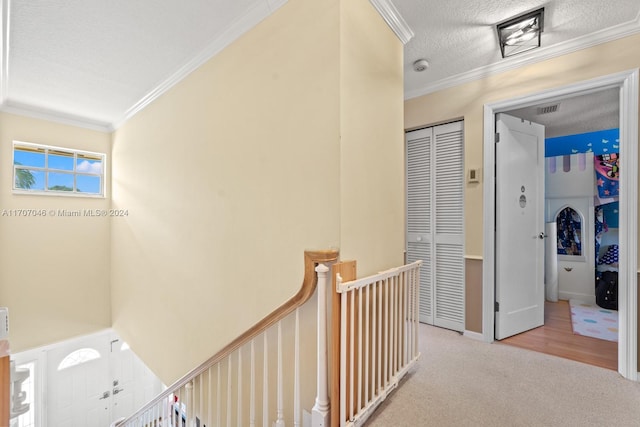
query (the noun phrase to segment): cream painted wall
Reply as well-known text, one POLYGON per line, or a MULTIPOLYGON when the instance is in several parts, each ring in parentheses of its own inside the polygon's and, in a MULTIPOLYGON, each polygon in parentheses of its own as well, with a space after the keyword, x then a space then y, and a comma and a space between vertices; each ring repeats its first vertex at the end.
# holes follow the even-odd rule
POLYGON ((114 327, 165 383, 170 383, 207 358, 298 291, 303 275, 303 250, 339 247, 372 272, 401 263, 404 238, 402 115, 402 46, 366 0, 291 1, 187 78, 116 131, 113 141, 113 207, 130 210, 127 218, 112 221, 112 299, 114 327))
MULTIPOLYGON (((0 183, 0 305, 10 307, 10 338, 12 351, 16 352, 104 329, 111 326, 110 283, 110 222, 108 218, 84 217, 59 217, 49 214, 45 217, 15 217, 2 215, 2 211, 16 209, 58 210, 109 209, 109 198, 90 198, 51 196, 29 196, 12 194, 12 141, 17 140, 105 153, 109 153, 111 136, 107 134, 0 112, 0 183)), ((107 177, 107 196, 109 188, 107 177)), ((109 164, 107 160, 107 176, 109 164)))
POLYGON ((341 95, 340 161, 341 169, 340 191, 341 209, 341 259, 355 259, 358 263, 358 276, 366 276, 382 270, 400 265, 404 262, 405 226, 403 103, 403 45, 367 0, 341 1, 341 58, 340 73, 341 95))
POLYGON ((339 184, 339 1, 311 2, 293 0, 230 46, 120 128, 113 137, 113 207, 128 209, 131 215, 123 221, 112 221, 112 294, 114 327, 147 364, 168 384, 203 361, 294 294, 303 282, 303 250, 336 247, 340 245, 339 184))

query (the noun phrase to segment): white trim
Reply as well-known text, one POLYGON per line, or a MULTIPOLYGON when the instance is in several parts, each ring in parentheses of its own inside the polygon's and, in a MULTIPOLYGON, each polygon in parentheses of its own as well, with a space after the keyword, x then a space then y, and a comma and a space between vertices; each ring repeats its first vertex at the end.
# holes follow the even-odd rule
POLYGON ((133 116, 142 110, 170 89, 208 61, 241 36, 265 19, 278 8, 284 5, 288 0, 275 1, 259 3, 239 19, 211 43, 199 54, 180 68, 176 72, 153 89, 127 110, 122 118, 111 125, 113 130, 117 129, 133 116))
POLYGON ((286 4, 288 0, 267 0, 268 5, 271 12, 274 12, 285 4, 286 4))
POLYGON ((109 133, 114 130, 111 124, 104 122, 76 115, 56 111, 29 105, 18 103, 11 101, 6 101, 0 107, 0 111, 11 114, 39 119, 72 126, 96 131, 105 133, 109 133))
POLYGON ((620 90, 620 157, 630 159, 621 176, 620 215, 620 248, 621 264, 624 268, 620 269, 619 294, 619 320, 618 371, 626 378, 637 381, 637 254, 638 190, 637 186, 638 178, 638 101, 639 93, 638 86, 639 70, 635 69, 622 83, 620 90))
POLYGON ((10 0, 0 0, 0 6, 2 15, 0 24, 2 27, 0 33, 1 40, 0 47, 0 105, 7 99, 8 77, 9 49, 10 43, 9 44, 10 25, 9 21, 10 5, 10 0))
POLYGON ((370 2, 373 6, 404 45, 405 45, 413 38, 415 34, 398 11, 393 3, 389 0, 370 0, 370 2))
POLYGON ((473 331, 465 330, 463 335, 464 337, 479 341, 484 341, 484 337, 482 333, 475 332, 473 331))
POLYGON ((587 35, 550 46, 532 50, 529 52, 504 59, 499 62, 480 67, 473 70, 436 81, 421 88, 405 92, 405 100, 414 98, 445 89, 525 66, 560 56, 632 35, 640 32, 640 13, 634 20, 587 35))
MULTIPOLYGON (((484 175, 483 192, 483 252, 482 293, 483 297, 482 326, 484 341, 489 343, 494 341, 495 319, 494 305, 495 301, 495 209, 495 173, 489 173, 484 175)), ((485 104, 484 109, 483 167, 485 171, 495 171, 495 118, 494 107, 485 104)))
POLYGON ((49 351, 61 345, 67 345, 72 346, 76 345, 84 340, 103 335, 108 336, 116 332, 111 328, 104 328, 95 331, 69 338, 45 344, 41 346, 28 349, 17 352, 12 355, 13 356, 24 354, 32 354, 29 352, 45 351, 49 351))
POLYGON ((35 362, 34 378, 30 379, 34 382, 34 386, 33 407, 29 409, 34 411, 34 421, 36 426, 46 427, 47 396, 46 392, 47 382, 46 368, 47 364, 47 354, 45 348, 37 348, 20 352, 11 355, 11 360, 17 365, 28 364, 26 363, 35 362))
POLYGON ((558 291, 558 300, 564 300, 568 301, 572 299, 576 299, 590 304, 596 304, 595 293, 592 295, 570 292, 558 291))
MULTIPOLYGON (((45 195, 69 197, 95 198, 106 199, 106 181, 107 153, 94 152, 78 149, 61 147, 22 141, 17 140, 13 140, 12 147, 12 190, 13 194, 32 195, 45 195), (17 168, 41 172, 45 174, 44 190, 19 189, 15 187, 15 177, 17 168), (43 149, 45 157, 45 165, 41 167, 22 165, 16 166, 15 159, 15 154, 16 148, 20 149, 21 147, 43 149), (67 174, 72 174, 74 178, 74 190, 70 192, 55 191, 47 189, 47 181, 46 174, 50 172, 59 172, 67 174), (49 168, 47 161, 51 150, 58 151, 63 151, 73 155, 73 167, 72 171, 59 169, 49 168), (99 174, 93 173, 79 172, 77 163, 78 155, 84 155, 100 157, 101 165, 101 170, 99 174), (100 193, 83 193, 78 191, 76 185, 78 176, 99 177, 101 186, 100 193)), ((49 215, 56 210, 49 210, 49 215)), ((42 212, 45 210, 37 210, 36 211, 42 212)), ((77 210, 79 215, 81 210, 77 210)))
MULTIPOLYGON (((635 69, 533 94, 484 105, 484 170, 495 170, 495 147, 494 138, 496 113, 581 93, 588 93, 615 87, 620 88, 620 137, 621 157, 631 159, 626 164, 625 173, 621 174, 620 217, 620 255, 621 265, 619 287, 619 319, 618 372, 627 379, 637 380, 637 219, 637 200, 638 112, 638 86, 639 70, 635 69)), ((495 218, 495 176, 489 173, 485 178, 483 188, 484 200, 483 253, 485 262, 483 264, 483 337, 485 342, 494 342, 495 258, 494 230, 495 218)))

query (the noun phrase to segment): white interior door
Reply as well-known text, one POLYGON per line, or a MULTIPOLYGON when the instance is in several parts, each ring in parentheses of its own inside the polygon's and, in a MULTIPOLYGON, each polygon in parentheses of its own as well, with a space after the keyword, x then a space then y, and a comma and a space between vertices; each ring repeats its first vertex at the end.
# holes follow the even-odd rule
POLYGON ((51 346, 46 353, 46 365, 47 427, 108 427, 113 421, 130 415, 162 391, 164 387, 162 383, 132 350, 111 330, 51 346))
POLYGON ((496 296, 495 337, 499 340, 545 324, 544 323, 544 126, 501 113, 496 115, 496 130, 499 142, 496 143, 496 222, 495 226, 496 276, 496 296))
POLYGON ((109 389, 109 334, 98 334, 81 340, 57 346, 47 352, 47 414, 47 426, 58 427, 102 427, 110 425, 110 402, 109 395, 104 395, 109 389))
POLYGON ((142 406, 153 398, 163 390, 163 386, 161 382, 137 356, 124 341, 115 337, 111 340, 112 344, 112 406, 113 410, 112 417, 112 421, 129 416, 142 406))

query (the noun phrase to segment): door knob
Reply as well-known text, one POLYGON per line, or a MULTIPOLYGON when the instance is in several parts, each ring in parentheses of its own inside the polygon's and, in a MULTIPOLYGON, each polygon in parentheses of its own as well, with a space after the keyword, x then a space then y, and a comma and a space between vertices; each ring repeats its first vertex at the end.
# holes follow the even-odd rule
POLYGON ((540 238, 538 239, 543 239, 548 236, 543 232, 540 232, 538 237, 540 238))
POLYGON ((110 397, 110 393, 109 391, 105 391, 105 393, 104 391, 102 397, 99 398, 99 400, 101 400, 106 399, 110 397))
POLYGON ((115 395, 119 393, 125 389, 119 388, 121 389, 115 388, 113 390, 113 394, 115 395))

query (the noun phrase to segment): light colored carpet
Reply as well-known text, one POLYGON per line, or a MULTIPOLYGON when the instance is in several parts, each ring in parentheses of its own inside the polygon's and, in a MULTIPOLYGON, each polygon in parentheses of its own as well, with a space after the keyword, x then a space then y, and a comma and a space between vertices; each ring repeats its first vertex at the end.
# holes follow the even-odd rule
POLYGON ((470 426, 640 426, 640 383, 625 380, 617 372, 497 343, 489 344, 467 338, 455 332, 421 324, 420 333, 421 358, 398 387, 367 421, 366 427, 470 426))
POLYGON ((614 310, 607 310, 596 305, 587 303, 576 299, 569 299, 573 332, 575 334, 616 342, 618 341, 618 312, 614 310))

